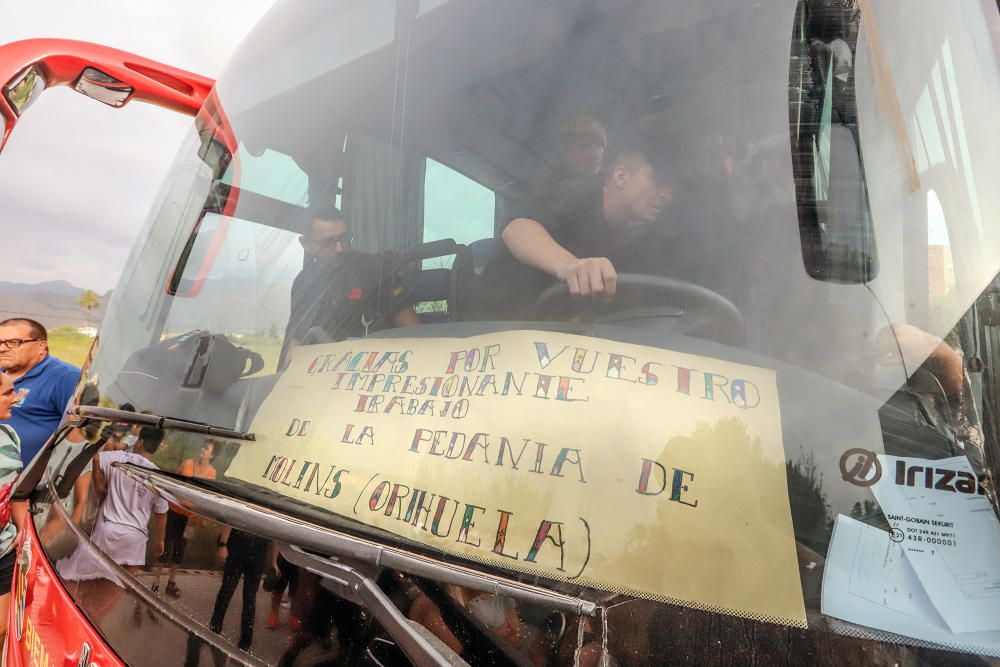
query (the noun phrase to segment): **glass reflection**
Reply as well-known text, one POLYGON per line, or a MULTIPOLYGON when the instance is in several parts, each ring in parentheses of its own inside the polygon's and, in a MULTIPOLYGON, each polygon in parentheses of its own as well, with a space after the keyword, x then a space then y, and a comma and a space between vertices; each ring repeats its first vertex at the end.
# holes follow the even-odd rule
MULTIPOLYGON (((91 538, 93 545, 129 573, 134 575, 146 561, 147 541, 151 546, 154 557, 162 556, 164 546, 164 531, 166 523, 167 501, 129 476, 113 464, 123 463, 156 469, 151 459, 163 441, 163 431, 149 427, 142 429, 132 450, 98 452, 94 459, 91 479, 94 491, 101 499, 91 538)), ((123 590, 116 574, 88 548, 81 545, 70 556, 56 564, 56 570, 65 581, 78 582, 78 602, 97 622, 113 608, 123 590)))
MULTIPOLYGON (((938 639, 830 610, 836 531, 890 538, 902 515, 883 505, 900 469, 905 488, 926 488, 927 470, 955 473, 941 493, 992 502, 1000 429, 997 377, 997 235, 983 222, 996 207, 995 194, 981 186, 995 173, 995 138, 973 130, 988 126, 998 81, 994 62, 981 58, 987 3, 915 10, 885 2, 635 3, 623 8, 600 2, 555 8, 513 0, 502 8, 445 3, 414 18, 378 3, 379 37, 366 42, 360 34, 344 49, 260 90, 239 86, 236 74, 319 48, 280 40, 241 53, 231 82, 219 85, 244 149, 215 162, 230 165, 222 177, 196 156, 204 138, 192 137, 120 290, 93 370, 106 402, 247 430, 280 380, 291 349, 341 340, 458 337, 510 328, 551 329, 768 369, 777 377, 784 459, 770 463, 786 480, 808 631, 662 602, 610 595, 595 618, 579 619, 500 597, 381 571, 378 580, 404 613, 461 656, 488 662, 662 664, 684 659, 696 664, 885 662, 907 664, 947 662, 938 639), (684 280, 680 309, 652 288, 629 295, 622 279, 609 291, 609 267, 684 280), (549 282, 579 294, 615 296, 611 304, 563 297, 538 311, 537 297, 549 282), (700 310, 692 298, 707 291, 719 297, 700 310), (917 52, 906 39, 922 34, 930 46, 917 52), (259 175, 240 181, 235 164, 259 175), (412 314, 423 326, 400 333, 412 314)), ((195 606, 199 623, 271 662, 290 664, 394 654, 385 634, 317 577, 298 572, 245 526, 228 528, 188 519, 177 508, 167 521, 168 561, 142 579, 158 589, 169 564, 164 602, 195 606)), ((207 488, 272 506, 323 526, 411 548, 408 542, 228 474, 246 442, 223 442, 207 455, 200 439, 171 433, 154 463, 207 488)), ((660 516, 636 527, 622 563, 659 573, 668 555, 652 560, 633 553, 672 529, 660 516)), ((684 436, 723 439, 734 453, 753 440, 738 424, 715 418, 684 436)), ((476 563, 474 567, 585 596, 597 591, 476 563)), ((665 434, 680 417, 656 407, 621 421, 655 423, 665 434)), ((741 561, 741 546, 723 543, 699 558, 741 561)), ((86 494, 63 499, 75 522, 86 525, 86 494)), ((761 574, 721 565, 719 579, 752 580, 761 574)), ((756 481, 719 461, 735 489, 756 481)), ((979 654, 990 647, 977 637, 952 649, 979 654)), ((324 19, 349 15, 339 3, 324 19)), ((508 418, 499 401, 491 419, 508 418)))

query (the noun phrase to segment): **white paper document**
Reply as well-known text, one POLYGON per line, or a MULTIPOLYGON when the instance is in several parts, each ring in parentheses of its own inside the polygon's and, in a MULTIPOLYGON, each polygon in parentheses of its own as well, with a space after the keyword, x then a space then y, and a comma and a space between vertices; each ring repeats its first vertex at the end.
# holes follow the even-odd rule
POLYGON ((963 456, 937 460, 884 456, 880 456, 883 474, 872 490, 893 531, 889 536, 897 540, 931 601, 950 629, 955 632, 971 632, 1000 630, 1000 524, 967 459, 963 456))
POLYGON ((826 615, 860 625, 878 629, 959 650, 1000 656, 1000 631, 970 632, 955 633, 951 630, 922 584, 903 546, 891 539, 888 532, 840 514, 836 520, 824 571, 821 610, 826 615))
POLYGON ((871 489, 889 525, 889 531, 840 515, 836 521, 825 567, 822 597, 822 612, 842 620, 964 650, 1000 655, 1000 524, 968 460, 964 456, 935 460, 906 457, 879 456, 879 474, 871 489))

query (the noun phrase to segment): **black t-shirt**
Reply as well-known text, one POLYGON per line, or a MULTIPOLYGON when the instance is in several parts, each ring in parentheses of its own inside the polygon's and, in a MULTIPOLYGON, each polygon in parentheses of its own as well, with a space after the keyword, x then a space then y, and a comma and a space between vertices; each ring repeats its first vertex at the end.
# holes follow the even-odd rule
MULTIPOLYGON (((649 229, 633 229, 612 225, 604 218, 602 183, 599 178, 587 179, 557 179, 550 190, 522 207, 510 207, 510 219, 525 218, 537 221, 547 230, 554 240, 578 258, 607 257, 619 273, 640 273, 662 275, 666 262, 662 253, 663 241, 649 229)), ((540 293, 558 281, 547 273, 520 263, 504 246, 496 258, 486 266, 467 294, 463 311, 468 319, 531 320, 538 319, 533 306, 540 293)))
POLYGON ((336 341, 361 336, 392 325, 391 317, 411 304, 408 294, 391 279, 391 267, 384 267, 381 257, 352 251, 338 266, 330 268, 315 260, 308 260, 302 271, 296 276, 291 289, 291 310, 286 336, 306 344, 336 341))

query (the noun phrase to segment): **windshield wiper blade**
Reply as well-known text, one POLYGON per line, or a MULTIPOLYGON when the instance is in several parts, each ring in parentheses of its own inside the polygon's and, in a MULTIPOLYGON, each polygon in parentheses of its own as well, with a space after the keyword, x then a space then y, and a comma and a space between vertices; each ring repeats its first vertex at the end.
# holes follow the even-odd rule
POLYGON ((44 475, 54 448, 74 426, 64 423, 58 427, 35 456, 27 465, 15 481, 15 485, 11 493, 11 500, 25 500, 29 498, 44 475))
POLYGON ((238 431, 205 423, 156 415, 96 406, 79 406, 74 409, 68 410, 66 414, 83 418, 83 424, 74 424, 64 423, 57 429, 20 475, 11 496, 15 500, 24 500, 31 495, 42 478, 55 446, 61 441, 65 433, 70 429, 83 426, 90 421, 107 421, 203 434, 236 440, 255 441, 255 434, 251 432, 238 431))
POLYGON ((156 428, 183 431, 238 440, 255 441, 255 434, 251 432, 238 431, 201 422, 189 420, 103 407, 91 406, 80 406, 67 413, 80 417, 155 427, 156 428))
POLYGON ((218 492, 201 488, 189 481, 173 477, 164 472, 127 464, 115 464, 132 477, 209 518, 278 542, 294 545, 310 552, 342 557, 379 567, 385 567, 416 576, 511 598, 528 603, 546 606, 573 614, 593 616, 597 613, 598 605, 593 601, 494 576, 452 563, 445 564, 438 561, 337 531, 331 528, 305 521, 240 497, 230 497, 218 492))
POLYGON ((406 655, 418 666, 450 667, 468 664, 441 642, 420 625, 406 618, 388 596, 383 592, 374 579, 357 568, 345 563, 310 554, 295 546, 283 545, 280 550, 284 558, 291 563, 325 579, 333 588, 336 595, 368 610, 396 642, 406 655))

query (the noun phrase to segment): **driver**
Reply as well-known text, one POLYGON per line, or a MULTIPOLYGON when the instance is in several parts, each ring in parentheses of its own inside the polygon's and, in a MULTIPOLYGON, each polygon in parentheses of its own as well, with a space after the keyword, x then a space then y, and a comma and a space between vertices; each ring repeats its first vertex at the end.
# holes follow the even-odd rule
POLYGON ((502 233, 505 249, 483 271, 468 291, 465 311, 471 319, 529 320, 535 318, 533 306, 536 298, 554 279, 566 283, 571 295, 610 301, 615 297, 618 272, 662 273, 663 255, 657 252, 652 226, 671 200, 672 190, 669 165, 659 159, 659 152, 645 149, 645 143, 633 137, 625 137, 607 156, 603 177, 568 179, 561 180, 523 213, 514 216, 502 233))

